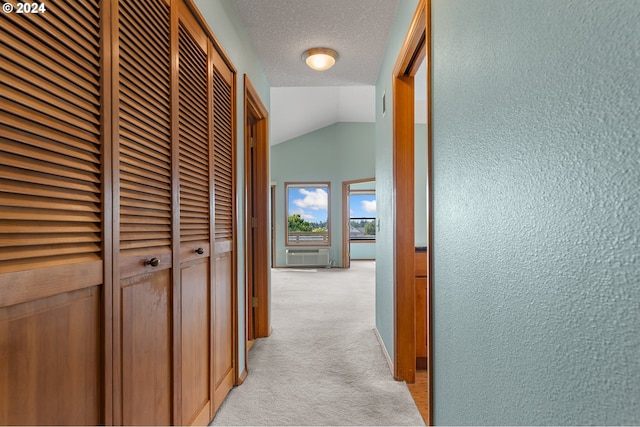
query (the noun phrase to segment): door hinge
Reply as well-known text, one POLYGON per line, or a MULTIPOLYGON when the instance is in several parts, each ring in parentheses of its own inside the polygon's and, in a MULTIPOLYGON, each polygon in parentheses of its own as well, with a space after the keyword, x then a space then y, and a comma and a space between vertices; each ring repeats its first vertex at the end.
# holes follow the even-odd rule
POLYGON ((255 140, 253 136, 251 136, 249 142, 250 148, 255 148, 256 146, 255 140))
POLYGON ((256 297, 252 297, 252 307, 254 308, 258 307, 258 298, 256 297))
POLYGON ((252 217, 251 220, 251 224, 252 228, 256 228, 257 226, 257 219, 256 217, 252 217))

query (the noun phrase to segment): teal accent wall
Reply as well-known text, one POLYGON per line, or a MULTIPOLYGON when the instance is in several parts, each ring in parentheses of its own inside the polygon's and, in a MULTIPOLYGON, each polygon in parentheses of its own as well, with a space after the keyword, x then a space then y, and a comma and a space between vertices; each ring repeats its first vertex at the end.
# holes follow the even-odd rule
POLYGON ((285 231, 286 223, 284 182, 330 182, 330 237, 331 241, 330 258, 338 266, 342 266, 342 182, 375 177, 374 123, 354 123, 340 122, 271 147, 271 181, 276 184, 276 266, 283 267, 286 263, 285 231))
MULTIPOLYGON (((433 0, 434 248, 434 414, 437 425, 640 425, 640 2, 634 0, 455 0, 433 0)), ((385 143, 378 157, 378 183, 382 178, 389 150, 385 143)))
POLYGON ((244 334, 245 326, 244 291, 245 287, 244 278, 245 272, 244 267, 245 259, 244 244, 245 240, 244 227, 244 142, 244 74, 248 76, 266 108, 270 109, 270 86, 247 34, 236 12, 231 0, 194 0, 196 5, 202 14, 217 39, 232 62, 237 71, 236 80, 236 109, 237 115, 236 142, 236 183, 238 207, 236 235, 238 244, 237 249, 238 306, 239 356, 239 367, 241 372, 245 365, 244 334))
POLYGON ((404 0, 400 1, 376 85, 376 109, 375 142, 376 164, 375 163, 376 183, 377 214, 380 221, 380 226, 376 236, 376 327, 388 354, 393 362, 394 323, 393 274, 393 183, 392 144, 393 138, 392 105, 392 72, 398 55, 418 3, 418 0, 404 0), (383 116, 382 99, 386 93, 386 111, 383 116))
POLYGON ((376 258, 375 248, 376 248, 375 242, 361 242, 353 243, 353 241, 350 245, 350 260, 375 260, 376 258))

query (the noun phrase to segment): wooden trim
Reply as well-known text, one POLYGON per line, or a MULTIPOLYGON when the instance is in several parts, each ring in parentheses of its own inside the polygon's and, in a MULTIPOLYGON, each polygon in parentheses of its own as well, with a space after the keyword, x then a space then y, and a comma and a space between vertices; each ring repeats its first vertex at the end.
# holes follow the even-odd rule
POLYGON ((122 390, 123 379, 122 358, 122 337, 120 283, 120 180, 119 164, 120 160, 119 147, 119 130, 118 126, 120 105, 119 93, 120 89, 120 63, 119 22, 120 6, 118 1, 103 1, 111 4, 111 20, 110 24, 111 34, 111 71, 112 75, 111 86, 111 115, 112 119, 111 128, 111 182, 104 182, 112 188, 112 225, 111 229, 112 253, 111 261, 113 272, 113 283, 111 295, 112 305, 111 311, 112 315, 112 376, 110 380, 112 384, 112 425, 123 425, 122 390))
POLYGON ((271 241, 270 245, 271 249, 270 259, 271 263, 271 268, 276 268, 276 255, 277 251, 276 246, 276 235, 277 237, 276 228, 276 203, 275 203, 277 191, 275 184, 270 184, 270 235, 271 241))
POLYGON ((60 294, 103 284, 104 277, 102 260, 64 265, 54 267, 5 273, 0 276, 0 308, 60 294), (28 282, 29 286, 16 286, 17 283, 24 284, 28 282))
POLYGON ((195 426, 203 426, 208 425, 211 420, 211 401, 209 401, 204 404, 199 413, 195 416, 193 420, 191 420, 190 425, 195 426))
MULTIPOLYGON (((375 178, 368 178, 364 179, 352 180, 342 182, 342 228, 341 226, 342 234, 342 264, 343 268, 350 268, 350 254, 344 248, 351 243, 349 228, 345 227, 350 216, 347 208, 349 195, 353 193, 359 193, 360 191, 350 191, 350 185, 359 183, 370 182, 375 182, 375 178)), ((366 191, 370 192, 370 190, 362 190, 366 191)), ((373 194, 375 194, 375 190, 373 190, 373 194)), ((375 243, 375 240, 371 241, 375 243)))
POLYGON ((342 182, 342 219, 341 223, 342 245, 342 268, 346 269, 350 267, 350 249, 349 245, 350 243, 349 234, 349 230, 346 226, 347 220, 349 214, 348 209, 348 198, 350 184, 346 182, 342 182))
POLYGON ((426 0, 420 0, 393 70, 393 142, 394 232, 394 344, 395 379, 414 383, 416 366, 415 351, 415 309, 414 262, 413 256, 414 246, 414 166, 415 162, 414 143, 414 86, 413 77, 425 55, 426 23, 426 0))
MULTIPOLYGON (((253 318, 253 293, 252 284, 254 281, 254 256, 252 207, 254 198, 254 192, 252 174, 252 166, 253 156, 251 146, 250 135, 252 126, 250 113, 247 81, 247 77, 245 73, 244 78, 244 191, 244 224, 245 232, 244 237, 245 241, 244 250, 245 251, 244 262, 245 271, 244 280, 245 301, 244 302, 245 314, 244 318, 245 326, 243 333, 244 350, 245 364, 244 362, 243 372, 248 372, 248 353, 249 341, 251 337, 253 318)), ((236 386, 241 383, 241 374, 239 370, 237 371, 236 386)))
POLYGON ((414 262, 412 254, 414 249, 414 120, 413 79, 405 76, 395 76, 393 83, 394 138, 393 153, 394 181, 394 300, 395 323, 394 346, 395 378, 412 384, 415 380, 415 290, 413 285, 414 269, 414 262))
POLYGON ((220 56, 224 61, 226 65, 231 71, 234 75, 237 74, 237 71, 229 57, 226 53, 222 46, 209 26, 208 23, 192 0, 183 0, 194 16, 198 21, 203 30, 205 31, 210 39, 213 43, 213 46, 220 56))
MULTIPOLYGON (((232 328, 233 332, 232 346, 234 363, 232 375, 234 384, 238 377, 239 363, 239 335, 238 302, 238 235, 239 219, 240 213, 238 208, 237 179, 238 169, 237 146, 237 73, 235 69, 232 65, 226 64, 231 70, 231 107, 232 115, 231 119, 232 163, 232 198, 233 202, 232 207, 232 228, 233 232, 232 243, 232 271, 231 276, 232 290, 232 312, 233 324, 232 328)), ((226 56, 218 50, 221 56, 226 61, 230 62, 226 56)), ((214 47, 219 48, 220 44, 215 40, 214 47)))
MULTIPOLYGON (((216 268, 215 243, 215 175, 214 166, 215 162, 214 155, 214 139, 213 132, 208 132, 209 155, 208 159, 209 163, 209 210, 210 214, 209 229, 210 240, 209 243, 209 281, 208 285, 209 299, 209 395, 211 406, 210 418, 214 417, 213 407, 215 394, 214 377, 214 340, 213 336, 214 326, 214 317, 213 312, 215 300, 214 299, 214 284, 216 268)), ((213 107, 214 99, 213 83, 214 77, 214 65, 211 59, 213 48, 212 42, 210 39, 208 43, 207 72, 207 82, 208 102, 210 106, 208 114, 208 122, 211 129, 214 125, 214 111, 213 107)))
MULTIPOLYGON (((270 311, 271 302, 270 273, 269 214, 269 158, 270 148, 269 141, 268 114, 264 105, 260 102, 262 116, 257 125, 258 132, 256 145, 257 149, 257 190, 255 203, 257 216, 256 257, 256 270, 259 274, 257 293, 259 303, 256 312, 256 327, 255 332, 256 338, 267 337, 271 334, 270 311)), ((260 101, 258 97, 255 101, 260 101)))
POLYGON ((373 331, 377 339, 386 361, 391 373, 393 374, 395 370, 394 369, 393 363, 391 360, 390 356, 387 351, 381 336, 378 331, 376 327, 374 327, 373 331))
POLYGON ((285 219, 284 226, 285 248, 290 247, 331 247, 331 235, 332 231, 331 226, 331 182, 326 181, 305 181, 303 182, 284 182, 284 191, 285 209, 284 207, 285 219), (327 243, 315 244, 290 244, 288 241, 288 193, 287 189, 289 185, 298 187, 306 186, 310 187, 317 186, 322 186, 326 185, 328 190, 327 222, 328 235, 328 239, 327 243))
POLYGON ((250 108, 256 117, 260 120, 268 118, 268 111, 261 99, 257 91, 251 82, 247 74, 244 74, 244 78, 245 90, 244 94, 245 96, 245 101, 250 101, 249 103, 245 102, 245 108, 250 108))
POLYGON ((426 0, 420 0, 413 17, 393 70, 393 76, 409 75, 414 76, 420 64, 425 57, 426 52, 422 51, 425 44, 425 34, 427 17, 426 16, 426 0))
POLYGON ((170 96, 171 108, 171 206, 172 213, 171 238, 171 281, 172 297, 169 303, 171 307, 171 335, 172 393, 172 420, 174 425, 182 423, 182 375, 181 362, 182 358, 181 307, 181 286, 180 245, 181 236, 180 217, 180 169, 179 165, 180 153, 180 88, 179 65, 179 30, 180 22, 189 16, 188 12, 183 11, 184 4, 182 1, 178 3, 172 2, 170 9, 170 82, 171 92, 170 96))
POLYGON ((112 2, 102 0, 101 7, 101 35, 102 81, 101 106, 102 126, 101 130, 102 140, 102 160, 103 228, 103 299, 104 303, 102 315, 103 321, 103 364, 104 368, 103 377, 103 422, 107 425, 114 425, 113 414, 113 365, 114 361, 113 344, 114 340, 113 323, 114 267, 112 261, 114 257, 113 220, 114 201, 113 196, 113 169, 112 152, 113 136, 112 131, 114 127, 112 100, 113 101, 112 83, 114 79, 112 58, 113 40, 112 28, 111 24, 113 20, 112 9, 112 2))
MULTIPOLYGON (((245 220, 245 327, 244 335, 245 349, 245 360, 244 373, 248 372, 248 339, 270 336, 270 277, 269 254, 269 166, 268 112, 255 88, 245 73, 244 78, 244 166, 245 220), (249 321, 254 323, 253 337, 249 337, 249 321), (258 305, 253 313, 252 296, 258 298, 258 305), (255 144, 252 150, 251 134, 252 126, 255 130, 254 140, 255 144), (257 220, 254 228, 252 220, 253 214, 257 220), (249 290, 252 284, 254 293, 249 290)), ((239 370, 236 384, 241 382, 239 370)))
POLYGON ((246 366, 245 368, 239 375, 236 382, 236 385, 242 385, 246 379, 248 375, 248 370, 247 372, 246 366))
POLYGON ((433 343, 433 270, 433 259, 434 245, 433 232, 434 228, 433 203, 433 185, 434 181, 433 174, 433 95, 433 58, 432 35, 431 6, 431 0, 425 0, 426 18, 426 61, 427 83, 427 192, 427 206, 428 216, 427 220, 428 230, 427 275, 427 377, 428 409, 427 425, 434 425, 433 410, 434 406, 433 343))

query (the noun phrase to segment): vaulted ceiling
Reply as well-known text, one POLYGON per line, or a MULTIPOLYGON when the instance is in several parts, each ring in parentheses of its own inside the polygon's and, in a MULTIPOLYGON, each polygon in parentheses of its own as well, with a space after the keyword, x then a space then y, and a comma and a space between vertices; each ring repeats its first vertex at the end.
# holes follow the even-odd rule
POLYGON ((272 88, 270 115, 271 143, 276 144, 340 121, 352 121, 375 122, 375 85, 386 47, 387 41, 400 0, 232 0, 247 31, 272 88), (321 72, 310 70, 302 60, 303 51, 314 47, 328 47, 337 51, 339 55, 336 65, 328 71, 321 72))

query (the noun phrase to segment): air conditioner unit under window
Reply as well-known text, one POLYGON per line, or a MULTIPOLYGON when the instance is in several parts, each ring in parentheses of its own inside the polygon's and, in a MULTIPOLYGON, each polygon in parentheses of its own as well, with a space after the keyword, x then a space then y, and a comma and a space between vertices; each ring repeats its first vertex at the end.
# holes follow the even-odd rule
POLYGON ((286 249, 286 266, 329 266, 329 248, 321 248, 319 249, 286 249))

